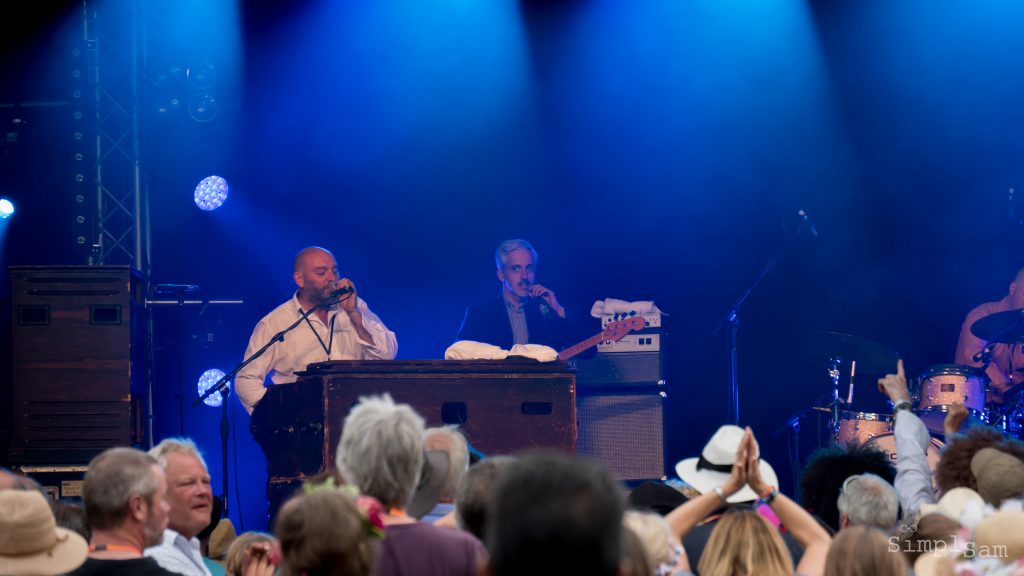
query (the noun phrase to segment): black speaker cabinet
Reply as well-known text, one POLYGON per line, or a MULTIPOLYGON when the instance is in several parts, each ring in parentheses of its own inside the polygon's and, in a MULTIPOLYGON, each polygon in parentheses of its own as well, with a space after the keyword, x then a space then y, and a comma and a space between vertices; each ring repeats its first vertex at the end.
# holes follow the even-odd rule
POLYGON ((627 482, 660 479, 665 476, 664 416, 667 393, 662 383, 643 385, 586 387, 579 385, 577 391, 578 439, 577 453, 598 459, 605 464, 618 479, 627 482))
POLYGON ((85 463, 107 447, 137 444, 141 424, 133 420, 132 403, 140 394, 133 394, 132 377, 136 377, 141 388, 145 371, 141 369, 142 347, 134 344, 141 324, 141 290, 137 272, 127 266, 27 266, 10 268, 13 297, 13 426, 8 457, 13 463, 85 463))

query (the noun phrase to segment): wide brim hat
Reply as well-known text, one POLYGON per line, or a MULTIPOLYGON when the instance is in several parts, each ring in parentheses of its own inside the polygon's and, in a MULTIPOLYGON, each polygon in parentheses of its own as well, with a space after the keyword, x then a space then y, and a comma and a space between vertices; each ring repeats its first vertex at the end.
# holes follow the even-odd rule
POLYGON ((27 576, 45 576, 68 573, 85 563, 88 552, 88 546, 84 538, 75 532, 57 526, 50 505, 42 493, 32 490, 1 490, 0 495, 0 556, 0 574, 27 576))
MULTIPOLYGON (((700 457, 690 458, 679 461, 675 467, 676 474, 683 481, 702 494, 706 493, 725 483, 731 475, 731 469, 744 434, 744 429, 733 425, 724 425, 717 430, 703 449, 700 457)), ((760 474, 763 481, 777 490, 779 485, 777 474, 767 461, 759 459, 760 474)), ((745 486, 727 499, 730 504, 756 500, 759 496, 748 486, 745 486)))
POLYGON ((440 500, 441 493, 446 483, 449 472, 449 454, 444 451, 429 450, 424 452, 424 459, 419 482, 406 510, 410 516, 419 519, 428 514, 440 500))

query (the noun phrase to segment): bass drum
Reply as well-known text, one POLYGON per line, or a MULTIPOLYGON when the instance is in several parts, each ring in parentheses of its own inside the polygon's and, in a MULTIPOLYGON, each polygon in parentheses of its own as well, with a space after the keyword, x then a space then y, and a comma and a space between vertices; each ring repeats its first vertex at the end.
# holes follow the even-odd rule
MULTIPOLYGON (((893 464, 896 465, 898 458, 896 447, 895 437, 892 431, 875 436, 869 440, 865 445, 876 447, 882 450, 888 454, 893 464)), ((934 476, 944 443, 936 438, 932 437, 927 450, 927 460, 929 468, 934 476)))

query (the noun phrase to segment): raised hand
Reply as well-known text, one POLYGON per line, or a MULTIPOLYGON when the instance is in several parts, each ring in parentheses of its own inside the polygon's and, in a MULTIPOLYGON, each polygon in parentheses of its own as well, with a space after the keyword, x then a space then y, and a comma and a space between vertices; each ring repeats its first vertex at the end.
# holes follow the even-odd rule
POLYGON ((533 284, 530 288, 530 296, 534 298, 539 298, 545 301, 560 317, 565 318, 565 310, 559 303, 555 293, 551 290, 539 284, 533 284))
POLYGON ((775 488, 766 483, 761 476, 759 463, 759 447, 750 427, 746 427, 744 439, 748 447, 746 457, 747 484, 760 498, 775 488))
POLYGON ((966 420, 969 414, 967 410, 963 404, 959 402, 954 402, 949 408, 943 424, 944 432, 947 440, 958 432, 963 424, 966 420))
POLYGON ((902 359, 898 359, 896 374, 888 374, 884 377, 878 380, 878 387, 879 391, 886 395, 894 405, 902 401, 910 401, 910 396, 904 371, 903 363, 902 359))

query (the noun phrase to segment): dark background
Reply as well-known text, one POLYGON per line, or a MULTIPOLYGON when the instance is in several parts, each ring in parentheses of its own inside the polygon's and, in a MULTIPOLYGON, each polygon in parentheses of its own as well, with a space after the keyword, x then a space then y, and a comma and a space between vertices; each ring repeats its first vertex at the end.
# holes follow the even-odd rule
MULTIPOLYGON (((741 423, 753 426, 787 490, 792 491, 786 434, 770 435, 831 391, 823 361, 800 343, 810 329, 847 333, 880 342, 902 355, 911 378, 932 365, 951 363, 962 318, 973 305, 1001 297, 1021 263, 1021 221, 1009 189, 1021 186, 1024 8, 1012 0, 931 2, 923 0, 715 0, 419 2, 179 2, 145 4, 128 22, 141 23, 144 58, 139 94, 140 146, 150 197, 151 281, 200 284, 203 297, 243 299, 246 304, 176 314, 162 309, 155 318, 158 437, 185 431, 203 445, 219 488, 218 410, 189 408, 179 423, 177 347, 183 341, 186 382, 208 367, 234 368, 256 320, 292 294, 291 258, 309 243, 328 247, 374 311, 399 335, 399 358, 439 358, 456 333, 465 306, 496 291, 492 250, 503 238, 526 237, 540 252, 538 281, 555 290, 562 301, 585 310, 596 299, 653 300, 667 314, 668 464, 697 453, 726 415, 727 360, 724 333, 712 334, 722 316, 798 228, 800 209, 812 216, 818 235, 801 233, 740 311, 741 423), (203 60, 214 65, 217 114, 211 122, 195 122, 187 112, 188 99, 198 93, 179 73, 203 60), (222 208, 202 213, 192 202, 193 187, 210 173, 228 178, 232 192, 222 208), (159 109, 172 96, 181 108, 159 109)), ((75 239, 70 132, 75 45, 83 42, 81 3, 53 2, 4 19, 0 102, 64 101, 48 108, 0 107, 0 119, 10 132, 14 116, 26 121, 0 153, 0 194, 14 200, 18 211, 3 229, 3 265, 86 263, 75 239)), ((241 501, 262 498, 262 456, 247 433, 247 417, 234 405, 241 501)), ((887 410, 873 387, 878 375, 858 373, 856 407, 869 413, 887 410)), ((105 70, 131 61, 129 49, 117 46, 105 70)), ((93 4, 107 15, 127 9, 124 1, 93 4)), ((261 527, 256 503, 244 527, 261 527)), ((9 315, 9 281, 0 286, 9 315)))

